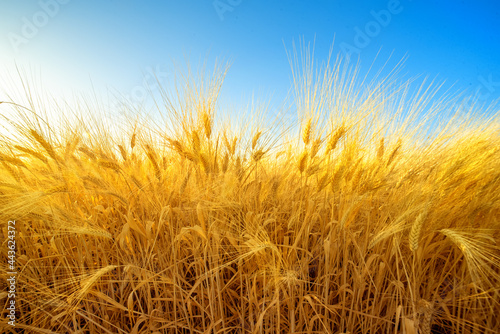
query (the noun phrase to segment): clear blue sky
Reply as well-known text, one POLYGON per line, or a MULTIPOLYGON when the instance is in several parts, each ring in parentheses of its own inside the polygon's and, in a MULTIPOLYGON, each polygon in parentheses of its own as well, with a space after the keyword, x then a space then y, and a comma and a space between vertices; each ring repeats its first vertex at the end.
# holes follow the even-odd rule
POLYGON ((14 74, 15 65, 36 75, 56 97, 74 92, 88 92, 92 83, 98 93, 103 94, 108 87, 138 101, 145 85, 143 78, 151 68, 160 73, 160 79, 167 83, 172 77, 172 60, 182 64, 186 54, 194 67, 206 58, 210 68, 218 56, 232 61, 223 89, 223 97, 232 103, 244 101, 253 93, 265 99, 273 92, 278 99, 284 96, 290 86, 291 73, 285 50, 302 37, 307 41, 315 41, 315 58, 324 61, 335 38, 334 54, 351 50, 354 57, 360 57, 363 71, 371 64, 376 54, 381 50, 380 59, 385 59, 393 52, 389 66, 394 66, 404 55, 409 55, 404 71, 408 76, 427 75, 455 84, 457 90, 467 89, 485 102, 500 98, 500 1, 490 0, 434 1, 401 0, 381 1, 349 1, 345 0, 315 1, 213 0, 151 1, 114 0, 60 0, 20 1, 2 0, 0 7, 0 76, 5 78, 14 74))

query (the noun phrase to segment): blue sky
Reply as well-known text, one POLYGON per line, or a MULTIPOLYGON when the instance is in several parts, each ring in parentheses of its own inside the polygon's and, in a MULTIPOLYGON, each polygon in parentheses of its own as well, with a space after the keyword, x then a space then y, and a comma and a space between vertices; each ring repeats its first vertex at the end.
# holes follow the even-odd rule
MULTIPOLYGON (((90 91, 91 87, 99 94, 105 95, 107 91, 117 92, 137 102, 141 101, 146 87, 156 88, 148 74, 153 70, 167 87, 173 78, 172 60, 181 65, 186 58, 195 68, 205 60, 210 69, 218 57, 232 62, 222 92, 222 100, 237 105, 249 100, 252 94, 264 100, 273 96, 278 103, 290 88, 291 73, 286 51, 302 38, 307 42, 315 42, 315 59, 325 61, 333 41, 333 54, 351 52, 352 59, 360 58, 363 75, 379 52, 380 65, 392 54, 388 67, 395 66, 402 57, 408 55, 403 72, 409 77, 422 75, 445 80, 448 86, 454 83, 454 90, 465 90, 487 103, 500 97, 500 2, 491 0, 437 1, 397 0, 383 1, 354 1, 340 0, 322 1, 194 0, 172 1, 92 0, 56 0, 22 1, 2 0, 0 14, 0 74, 3 78, 16 77, 15 66, 35 75, 55 97, 90 91)), ((12 85, 0 88, 13 89, 16 83, 11 79, 12 85)))

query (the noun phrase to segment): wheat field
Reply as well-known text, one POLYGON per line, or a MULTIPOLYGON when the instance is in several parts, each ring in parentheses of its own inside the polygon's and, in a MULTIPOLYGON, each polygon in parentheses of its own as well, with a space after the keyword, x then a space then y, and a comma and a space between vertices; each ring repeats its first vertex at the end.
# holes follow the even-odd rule
POLYGON ((409 94, 409 83, 390 76, 372 81, 355 81, 359 74, 340 60, 318 67, 310 58, 291 57, 296 124, 291 125, 278 115, 272 123, 254 115, 220 117, 217 99, 227 68, 219 66, 209 78, 187 79, 177 99, 165 97, 159 105, 165 117, 162 124, 142 115, 118 124, 119 131, 110 131, 105 122, 84 112, 72 122, 50 122, 36 104, 24 105, 4 100, 0 108, 14 110, 18 117, 6 119, 16 133, 0 137, 0 224, 4 238, 1 249, 1 292, 3 311, 0 323, 2 333, 301 333, 499 333, 500 325, 500 126, 498 110, 482 118, 480 107, 465 108, 460 99, 432 98, 434 90, 421 89, 416 95, 409 94), (8 221, 16 220, 16 264, 17 268, 16 327, 7 324, 8 221))

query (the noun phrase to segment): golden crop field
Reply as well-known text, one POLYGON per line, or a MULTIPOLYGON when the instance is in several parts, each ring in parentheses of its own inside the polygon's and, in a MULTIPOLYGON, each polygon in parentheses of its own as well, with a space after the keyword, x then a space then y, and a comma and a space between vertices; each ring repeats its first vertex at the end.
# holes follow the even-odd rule
POLYGON ((119 131, 110 131, 99 118, 82 113, 74 122, 53 122, 43 116, 36 104, 22 106, 15 101, 3 101, 0 108, 14 110, 17 116, 8 120, 16 133, 0 137, 0 225, 2 230, 1 267, 2 332, 49 333, 473 333, 499 333, 500 327, 500 126, 498 110, 484 117, 479 108, 460 108, 460 99, 434 98, 434 90, 423 88, 414 96, 408 92, 409 83, 390 76, 356 85, 357 72, 340 60, 323 67, 312 66, 312 60, 291 58, 298 123, 292 126, 279 117, 271 124, 256 116, 219 117, 217 99, 227 68, 218 67, 208 79, 188 77, 178 97, 165 97, 160 106, 166 119, 161 124, 139 114, 128 123, 118 124, 119 131), (8 326, 9 239, 9 221, 15 221, 16 327, 8 326), (439 118, 448 110, 450 118, 439 118))

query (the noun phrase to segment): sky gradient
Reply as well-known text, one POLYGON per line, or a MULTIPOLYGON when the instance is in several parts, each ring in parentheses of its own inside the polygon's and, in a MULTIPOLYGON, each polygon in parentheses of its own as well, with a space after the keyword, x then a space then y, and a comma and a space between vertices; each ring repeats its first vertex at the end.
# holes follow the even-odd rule
POLYGON ((172 61, 183 65, 187 59, 195 70, 205 59, 209 68, 213 67, 216 57, 232 63, 222 90, 222 100, 237 105, 249 100, 253 93, 264 100, 273 96, 278 101, 284 97, 291 85, 291 73, 286 51, 302 38, 307 42, 315 42, 315 60, 324 61, 333 42, 333 57, 339 52, 361 62, 361 75, 369 68, 378 53, 382 63, 392 54, 387 68, 395 66, 403 57, 408 56, 403 72, 409 77, 421 75, 444 80, 457 91, 465 90, 486 104, 500 98, 500 2, 491 0, 437 1, 396 0, 384 1, 269 1, 243 0, 195 1, 67 0, 14 1, 3 0, 0 13, 0 74, 4 79, 0 91, 15 89, 16 67, 35 75, 55 97, 88 92, 92 89, 103 96, 109 91, 121 94, 138 103, 143 102, 143 94, 148 87, 155 91, 156 87, 149 73, 154 71, 167 87, 173 77, 172 61))

